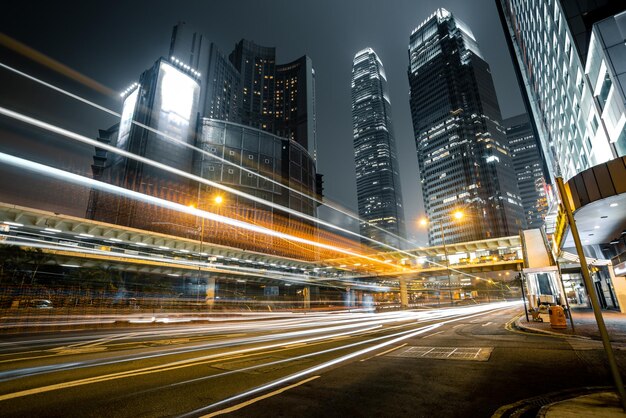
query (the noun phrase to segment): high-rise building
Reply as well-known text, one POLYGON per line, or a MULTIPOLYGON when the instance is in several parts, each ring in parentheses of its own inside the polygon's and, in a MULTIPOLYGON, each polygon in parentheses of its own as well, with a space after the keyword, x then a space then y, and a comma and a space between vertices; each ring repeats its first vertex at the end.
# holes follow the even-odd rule
MULTIPOLYGON (((178 60, 160 58, 153 66, 142 74, 139 81, 122 93, 123 105, 119 127, 101 131, 101 141, 115 146, 120 149, 184 172, 192 172, 193 150, 190 146, 194 146, 200 86, 198 72, 178 60)), ((177 175, 139 161, 97 149, 94 161, 94 175, 101 180, 131 190, 185 204, 189 203, 191 192, 189 181, 177 175)), ((172 229, 167 225, 175 223, 172 219, 162 220, 175 215, 164 209, 131 199, 94 191, 93 203, 88 210, 89 215, 95 219, 132 227, 163 231, 172 229)))
MULTIPOLYGON (((626 313, 626 281, 609 279, 613 276, 626 276, 626 257, 623 252, 626 236, 623 231, 626 224, 626 152, 626 102, 624 94, 626 67, 626 15, 623 2, 608 0, 586 1, 560 0, 495 0, 523 96, 540 141, 552 177, 562 177, 571 196, 571 202, 585 254, 595 258, 615 258, 600 270, 594 281, 602 306, 616 306, 619 298, 622 311, 626 313)), ((575 253, 573 239, 566 222, 554 214, 558 221, 551 229, 555 247, 575 253)))
POLYGON ((353 61, 351 90, 352 98, 353 138, 356 170, 358 212, 361 219, 360 231, 362 235, 390 245, 399 246, 398 237, 404 237, 405 231, 403 207, 396 148, 392 124, 391 109, 386 76, 382 62, 372 48, 366 48, 356 54, 353 61))
MULTIPOLYGON (((250 200, 235 193, 223 199, 222 213, 272 227, 314 230, 312 223, 297 222, 289 210, 263 205, 254 199, 261 199, 314 217, 322 190, 321 175, 316 173, 315 149, 314 76, 311 60, 305 56, 289 64, 274 66, 274 48, 260 47, 249 41, 240 41, 229 59, 201 34, 180 22, 173 31, 168 58, 161 58, 122 94, 123 108, 120 123, 99 133, 99 141, 184 172, 217 182, 253 196, 250 200), (274 112, 275 103, 281 110, 279 115, 274 112), (277 78, 281 85, 275 89, 277 78)), ((215 209, 211 203, 217 189, 136 160, 97 148, 92 168, 95 179, 148 195, 187 205, 215 209)), ((195 218, 141 202, 94 190, 90 194, 88 218, 176 235, 198 238, 200 231, 195 218)), ((231 244, 241 240, 240 234, 216 228, 215 233, 204 231, 204 238, 231 244)), ((239 243, 239 247, 261 250, 272 246, 256 238, 249 242, 239 243)), ((295 247, 284 250, 293 256, 295 247)))
POLYGON ((204 81, 206 88, 203 112, 203 116, 208 118, 234 122, 241 122, 240 111, 241 90, 240 89, 240 74, 230 61, 219 49, 214 43, 211 43, 209 49, 209 58, 206 76, 204 77, 204 81))
POLYGON ((317 156, 316 130, 315 93, 315 72, 312 65, 312 60, 306 55, 290 63, 276 66, 274 114, 275 118, 275 134, 293 140, 308 150, 315 160, 317 156))
POLYGON ((239 72, 241 77, 240 86, 241 92, 240 113, 242 124, 274 133, 274 107, 275 99, 274 95, 275 85, 275 48, 262 46, 248 40, 242 39, 236 44, 234 49, 229 56, 230 61, 239 72))
POLYGON ((615 146, 624 148, 626 137, 618 137, 621 133, 611 112, 604 112, 603 101, 608 98, 609 84, 602 85, 608 70, 606 64, 601 67, 602 60, 581 55, 588 52, 592 33, 588 16, 603 16, 619 2, 606 1, 584 2, 586 6, 581 13, 579 2, 552 0, 534 0, 530 1, 512 0, 502 1, 497 2, 524 97, 531 112, 544 153, 549 162, 548 166, 551 176, 562 176, 566 181, 580 172, 619 156, 615 146), (599 73, 601 69, 603 74, 599 79, 597 74, 594 79, 601 81, 591 84, 590 72, 599 73), (541 15, 542 19, 537 19, 536 13, 541 15))
POLYGON ((429 240, 431 245, 442 244, 444 234, 446 242, 469 241, 517 234, 520 229, 525 227, 525 218, 505 132, 501 124, 501 115, 489 66, 483 58, 471 30, 461 21, 444 9, 438 9, 411 33, 409 45, 409 64, 410 104, 425 208, 430 221, 429 240), (466 216, 462 223, 452 218, 452 212, 462 210, 466 216))
POLYGON ((524 114, 508 118, 503 121, 506 130, 510 151, 517 176, 517 180, 528 228, 541 228, 548 210, 548 204, 550 192, 544 169, 545 165, 537 139, 534 134, 528 115, 524 114))

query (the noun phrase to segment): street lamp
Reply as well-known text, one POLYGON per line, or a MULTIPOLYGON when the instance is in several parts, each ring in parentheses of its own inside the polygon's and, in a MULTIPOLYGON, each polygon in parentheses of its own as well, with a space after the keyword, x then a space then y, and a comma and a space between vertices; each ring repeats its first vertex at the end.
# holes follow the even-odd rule
MULTIPOLYGON (((441 220, 431 221, 439 224, 442 239, 442 243, 444 252, 444 257, 446 265, 446 270, 448 282, 450 302, 452 305, 453 301, 453 294, 452 292, 451 281, 449 263, 448 255, 445 238, 445 234, 443 226, 443 223, 441 220)), ((464 218, 464 213, 458 209, 457 211, 453 212, 452 217, 457 220, 464 218)), ((427 226, 430 221, 426 218, 420 218, 419 222, 421 226, 427 226)))
MULTIPOLYGON (((205 219, 202 215, 201 219, 200 234, 199 238, 200 248, 199 252, 202 257, 203 251, 205 222, 205 219)), ((199 295, 200 285, 199 281, 201 274, 201 265, 199 265, 198 268, 197 296, 196 302, 199 303, 199 295)), ((217 195, 213 198, 213 202, 217 205, 221 205, 224 200, 221 195, 217 195)), ((200 192, 197 201, 197 209, 200 209, 200 192)), ((189 207, 192 208, 196 208, 195 204, 190 204, 189 207)))

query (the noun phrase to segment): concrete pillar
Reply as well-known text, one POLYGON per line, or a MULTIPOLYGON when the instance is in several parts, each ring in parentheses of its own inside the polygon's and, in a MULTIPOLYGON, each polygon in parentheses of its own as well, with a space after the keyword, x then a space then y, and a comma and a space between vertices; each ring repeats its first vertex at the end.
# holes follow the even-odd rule
POLYGON ((309 286, 305 286, 302 291, 303 299, 303 308, 306 309, 310 309, 310 288, 309 286))
POLYGON ((213 277, 207 279, 206 294, 205 299, 206 303, 209 308, 212 308, 214 304, 215 300, 216 286, 216 279, 213 277))
POLYGON ((399 279, 400 287, 400 294, 401 308, 403 309, 407 309, 408 307, 408 297, 407 280, 404 276, 399 279))
POLYGON ((626 313, 626 277, 620 276, 615 276, 613 266, 608 263, 607 267, 613 287, 614 288, 616 297, 618 301, 621 313, 626 313))

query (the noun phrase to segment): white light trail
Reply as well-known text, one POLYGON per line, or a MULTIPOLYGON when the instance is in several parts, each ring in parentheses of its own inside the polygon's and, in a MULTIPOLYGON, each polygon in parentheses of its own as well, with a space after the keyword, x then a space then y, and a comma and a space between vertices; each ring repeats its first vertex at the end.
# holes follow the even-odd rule
MULTIPOLYGON (((294 210, 229 187, 174 168, 103 143, 37 119, 0 107, 0 113, 6 116, 84 143, 136 160, 155 167, 222 190, 256 202, 291 214, 295 216, 368 241, 412 258, 417 259, 416 255, 343 228, 326 221, 294 210)), ((370 224, 363 220, 339 207, 325 203, 306 194, 286 186, 280 183, 205 151, 160 131, 143 124, 133 121, 135 125, 158 134, 178 144, 192 149, 203 154, 239 168, 305 197, 335 210, 360 222, 370 224)), ((85 99, 2 63, 0 63, 0 67, 4 68, 17 74, 84 103, 117 117, 122 117, 119 113, 85 99)), ((431 260, 424 260, 429 263, 478 280, 487 280, 480 277, 472 275, 431 260)), ((420 271, 413 269, 402 269, 406 275, 420 271)), ((373 227, 393 236, 396 236, 376 226, 369 224, 373 227)), ((401 237, 396 237, 411 244, 416 244, 401 237)), ((377 263, 381 262, 376 259, 370 259, 377 263)))
POLYGON ((195 216, 266 235, 329 250, 370 261, 379 264, 380 260, 339 247, 310 240, 291 235, 213 213, 137 192, 92 179, 52 167, 20 158, 0 152, 0 162, 18 167, 44 175, 67 181, 83 186, 97 189, 113 193, 183 213, 187 213, 195 216))
MULTIPOLYGON (((376 241, 317 218, 277 204, 224 185, 220 183, 214 182, 158 162, 103 143, 76 133, 5 108, 0 106, 0 114, 37 127, 98 148, 104 149, 111 152, 143 163, 174 174, 214 187, 259 203, 288 213, 293 215, 360 238, 364 238, 370 241, 395 251, 401 252, 413 257, 410 253, 405 252, 392 246, 376 241)), ((379 260, 373 259, 369 261, 379 262, 379 260)))
POLYGON ((352 359, 416 336, 435 329, 443 325, 448 323, 481 315, 487 310, 491 310, 495 311, 503 309, 510 308, 510 305, 504 307, 500 306, 495 308, 491 307, 486 309, 483 307, 482 312, 475 314, 445 321, 422 328, 415 331, 403 332, 404 335, 398 336, 390 340, 334 359, 309 368, 263 385, 204 407, 179 416, 182 417, 197 416, 198 414, 246 397, 262 392, 275 387, 310 375, 314 373, 328 368, 332 366, 352 359))
MULTIPOLYGON (((383 229, 365 220, 360 219, 357 215, 337 205, 322 201, 301 191, 285 185, 271 178, 265 176, 210 153, 153 128, 132 120, 133 124, 189 148, 209 157, 217 160, 225 164, 233 166, 273 184, 286 189, 303 197, 330 208, 359 222, 364 223, 380 231, 412 245, 418 245, 413 242, 383 229)), ((96 108, 114 116, 121 118, 121 114, 98 104, 90 101, 58 87, 2 63, 0 63, 0 67, 4 68, 30 80, 96 108)), ((395 251, 402 251, 387 244, 336 226, 331 224, 322 223, 326 226, 364 239, 376 244, 395 251)), ((316 222, 322 224, 318 218, 314 218, 316 222)), ((227 191, 228 187, 221 190, 227 191)))

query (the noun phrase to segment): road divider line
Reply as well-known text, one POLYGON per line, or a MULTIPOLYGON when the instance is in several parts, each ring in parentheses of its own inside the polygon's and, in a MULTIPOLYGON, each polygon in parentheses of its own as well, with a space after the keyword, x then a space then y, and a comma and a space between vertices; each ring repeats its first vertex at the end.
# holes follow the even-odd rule
POLYGON ((294 384, 290 385, 269 393, 257 397, 233 406, 228 408, 223 409, 203 416, 200 418, 209 418, 220 415, 236 411, 250 405, 262 400, 269 398, 282 393, 286 391, 302 385, 307 383, 320 377, 322 377, 318 375, 303 380, 294 384))

